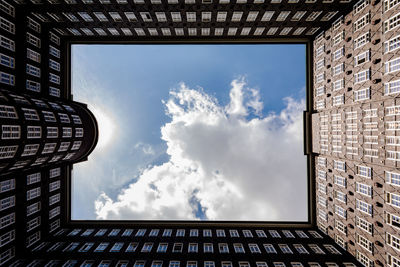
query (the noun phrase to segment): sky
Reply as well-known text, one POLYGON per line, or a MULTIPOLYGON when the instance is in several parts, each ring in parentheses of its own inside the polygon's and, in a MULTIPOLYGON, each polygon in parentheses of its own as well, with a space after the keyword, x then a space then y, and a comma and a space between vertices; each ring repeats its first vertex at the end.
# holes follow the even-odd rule
POLYGON ((252 221, 307 221, 307 194, 306 157, 303 152, 303 124, 302 113, 305 109, 306 59, 305 45, 295 44, 255 44, 251 45, 72 45, 72 92, 74 101, 86 103, 97 119, 99 126, 99 142, 87 161, 74 165, 72 173, 72 220, 98 219, 103 220, 229 220, 252 221))

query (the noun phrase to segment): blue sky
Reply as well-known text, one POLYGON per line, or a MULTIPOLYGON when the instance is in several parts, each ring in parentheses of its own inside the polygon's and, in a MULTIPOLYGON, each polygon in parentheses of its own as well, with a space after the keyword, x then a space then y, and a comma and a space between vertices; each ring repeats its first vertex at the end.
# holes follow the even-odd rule
POLYGON ((306 220, 306 185, 305 158, 302 153, 301 110, 305 109, 305 45, 74 45, 72 49, 72 83, 74 100, 86 103, 98 119, 100 126, 100 143, 87 162, 73 165, 72 218, 77 219, 242 219, 230 213, 212 191, 222 185, 228 199, 242 199, 238 206, 247 202, 266 211, 254 216, 254 220, 306 220), (241 184, 252 176, 252 185, 275 185, 294 197, 279 201, 284 205, 294 205, 293 212, 280 213, 272 199, 273 191, 269 197, 263 197, 270 189, 253 193, 257 188, 244 188, 241 184), (282 150, 282 163, 287 155, 296 159, 286 160, 285 166, 291 166, 288 171, 277 175, 276 165, 269 168, 268 163, 253 156, 262 155, 266 158, 270 157, 268 146, 278 146, 273 150, 282 150), (287 140, 276 141, 281 136, 287 136, 287 140), (228 173, 236 167, 235 174, 228 173), (270 170, 271 173, 258 174, 270 170))

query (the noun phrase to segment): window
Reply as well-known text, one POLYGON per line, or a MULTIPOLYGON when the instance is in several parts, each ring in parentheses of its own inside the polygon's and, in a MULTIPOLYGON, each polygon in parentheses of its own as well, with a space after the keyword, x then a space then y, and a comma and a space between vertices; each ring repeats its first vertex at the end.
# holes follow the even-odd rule
POLYGON ((15 50, 15 42, 12 40, 1 35, 0 36, 0 46, 4 48, 14 52, 15 50))
POLYGON ((93 247, 94 243, 86 243, 77 251, 80 252, 87 252, 93 247))
POLYGON ((204 243, 203 247, 204 253, 213 253, 213 244, 211 243, 204 243))
POLYGON ((293 254, 292 250, 291 250, 287 244, 280 244, 278 245, 282 252, 282 253, 287 254, 293 254))
POLYGON ((215 263, 212 261, 205 261, 204 263, 204 267, 215 267, 215 263))
POLYGON ((283 233, 286 238, 294 238, 294 235, 288 230, 282 230, 283 233))
POLYGON ((106 251, 104 250, 108 247, 109 243, 107 242, 104 242, 100 243, 94 251, 95 252, 101 252, 106 251))
POLYGON ((244 249, 242 244, 238 243, 234 243, 236 244, 233 244, 233 248, 235 251, 235 253, 244 253, 244 249))
POLYGON ((75 128, 75 137, 83 137, 84 132, 83 128, 75 128))
POLYGON ((21 130, 20 126, 16 125, 3 125, 1 126, 2 130, 2 139, 20 139, 21 130))
POLYGON ((195 253, 199 252, 198 251, 198 244, 196 243, 189 243, 188 248, 188 252, 195 253))
POLYGON ((11 214, 6 215, 0 218, 0 229, 4 228, 10 225, 15 223, 15 213, 11 213, 11 214))
MULTIPOLYGON (((324 246, 326 250, 332 254, 341 255, 341 253, 332 245, 326 244, 322 245, 324 246)), ((335 263, 331 263, 331 265, 328 264, 330 263, 326 263, 328 267, 336 267, 334 266, 338 267, 339 266, 335 263)))
POLYGON ((57 138, 58 136, 58 128, 56 127, 47 127, 47 138, 57 138))
POLYGON ((345 219, 347 218, 347 211, 343 208, 340 206, 336 205, 334 207, 335 209, 335 213, 341 217, 345 219))
POLYGON ((400 35, 395 36, 397 37, 392 38, 384 43, 384 49, 385 53, 393 52, 393 51, 398 49, 400 46, 400 35))
POLYGON ((370 79, 370 70, 368 69, 366 70, 364 70, 355 74, 354 77, 354 82, 355 84, 360 83, 366 81, 370 79))
POLYGON ((60 71, 60 64, 57 62, 51 59, 49 59, 49 67, 54 70, 56 71, 60 71))
MULTIPOLYGON (((27 207, 27 216, 29 216, 39 211, 40 211, 41 207, 41 206, 40 202, 37 202, 32 204, 28 206, 27 207)), ((12 203, 15 204, 15 201, 12 203)), ((2 200, 1 203, 2 205, 2 200)), ((1 207, 0 209, 1 211, 1 207)))
POLYGON ((232 267, 232 262, 223 261, 222 263, 221 261, 221 267, 232 267))
POLYGON ((55 191, 56 190, 60 188, 60 181, 58 180, 50 183, 49 184, 49 192, 55 191))
POLYGON ((193 237, 198 236, 198 229, 190 229, 190 236, 193 237))
POLYGON ((72 128, 68 127, 64 127, 62 128, 63 132, 62 137, 64 138, 68 138, 72 137, 72 128))
POLYGON ((262 230, 255 230, 258 237, 260 238, 264 238, 265 237, 266 238, 267 237, 264 231, 262 230))
POLYGON ((361 90, 354 91, 354 100, 357 101, 365 100, 370 99, 370 88, 365 88, 363 89, 359 89, 361 90))
POLYGON ((356 49, 360 48, 370 41, 370 33, 368 32, 362 35, 357 38, 355 38, 354 43, 354 49, 356 49))
POLYGON ((39 120, 39 117, 37 111, 33 109, 23 108, 22 109, 24 113, 24 116, 26 120, 39 120))
POLYGON ((343 56, 345 51, 344 46, 340 48, 335 51, 334 52, 332 56, 333 57, 333 61, 337 61, 339 59, 343 56))
POLYGON ((203 236, 206 237, 212 237, 212 233, 210 229, 204 229, 203 232, 203 236))
POLYGON ((41 31, 41 27, 39 23, 28 17, 28 24, 27 26, 31 29, 37 32, 38 33, 42 32, 41 31))
POLYGON ((27 201, 31 200, 40 196, 41 194, 41 189, 42 188, 38 187, 27 191, 26 196, 27 201))
POLYGON ((15 189, 15 179, 7 179, 9 180, 1 181, 0 184, 0 193, 6 192, 15 189))
POLYGON ((117 236, 120 231, 120 229, 112 229, 108 235, 109 236, 117 236))
POLYGON ((397 28, 397 27, 400 23, 400 13, 397 13, 397 14, 384 21, 384 32, 387 32, 393 29, 397 28))
POLYGON ((180 267, 180 261, 170 261, 169 266, 170 267, 180 267))
POLYGON ((392 185, 396 186, 400 186, 400 174, 391 172, 385 171, 386 183, 392 184, 392 185))
POLYGON ((41 91, 41 87, 40 83, 30 80, 26 80, 26 89, 32 91, 36 92, 40 92, 41 91))
POLYGON ((163 234, 163 236, 171 236, 172 234, 172 229, 164 229, 163 234))
POLYGON ((17 119, 18 117, 15 108, 12 106, 0 105, 0 118, 4 118, 17 119))
POLYGON ((296 249, 299 254, 309 254, 309 253, 305 248, 303 245, 299 244, 293 244, 294 248, 296 249))
POLYGON ((273 245, 271 244, 264 244, 264 249, 265 249, 267 253, 277 253, 273 245))
POLYGON ((181 243, 174 243, 174 245, 172 249, 172 253, 173 252, 181 253, 183 248, 183 244, 181 243))
POLYGON ((239 237, 239 234, 237 230, 229 230, 230 236, 233 237, 239 237))
POLYGON ((347 228, 345 224, 344 224, 339 220, 335 219, 335 228, 337 229, 344 234, 347 235, 347 228))
POLYGON ((0 64, 7 67, 12 68, 16 67, 15 66, 15 60, 14 58, 4 54, 0 53, 0 64))
POLYGON ((134 267, 144 267, 145 265, 145 261, 138 260, 140 261, 135 261, 134 267))
POLYGON ((126 229, 122 234, 122 236, 129 236, 133 233, 133 229, 126 229))
POLYGON ((138 246, 138 243, 134 242, 130 242, 132 243, 129 243, 128 247, 126 248, 125 252, 135 252, 138 246))
POLYGON ((370 167, 362 166, 357 166, 357 175, 368 178, 371 178, 372 176, 372 171, 370 167))
POLYGON ((355 221, 356 227, 357 227, 367 232, 372 235, 373 231, 373 225, 367 221, 362 218, 358 216, 356 216, 356 220, 355 221))
POLYGON ((41 74, 41 72, 40 68, 34 66, 29 64, 27 64, 26 67, 26 73, 35 77, 36 77, 40 78, 41 74))
POLYGON ((145 243, 142 248, 141 252, 150 252, 153 246, 153 243, 145 243))
POLYGON ((337 45, 342 41, 344 40, 345 32, 343 31, 333 37, 332 42, 333 40, 333 46, 337 45))
POLYGON ((314 244, 310 244, 308 245, 312 251, 316 254, 325 254, 324 252, 318 245, 314 244))
POLYGON ((59 50, 53 46, 51 45, 49 45, 49 54, 57 58, 60 58, 60 50, 59 50))
POLYGON ((356 209, 371 216, 372 216, 373 212, 372 207, 372 205, 358 199, 356 199, 356 209))
POLYGON ((59 193, 57 194, 56 194, 52 196, 49 197, 49 206, 53 205, 58 202, 60 201, 60 193, 59 193))
POLYGON ((356 192, 370 197, 372 196, 372 187, 365 184, 364 184, 357 182, 356 183, 356 192))
POLYGON ((119 252, 122 248, 124 244, 123 242, 118 242, 113 245, 113 246, 110 250, 110 252, 119 252))
POLYGON ((275 230, 269 230, 270 235, 274 238, 281 238, 280 234, 275 230))
POLYGON ((219 252, 222 253, 229 253, 229 251, 228 244, 226 243, 219 243, 218 245, 219 249, 219 252))
POLYGON ((18 146, 1 146, 0 149, 0 159, 13 158, 17 150, 18 146))
POLYGON ((370 14, 368 13, 364 15, 356 21, 355 21, 353 25, 354 27, 354 32, 355 32, 361 29, 367 25, 369 22, 370 24, 370 14))

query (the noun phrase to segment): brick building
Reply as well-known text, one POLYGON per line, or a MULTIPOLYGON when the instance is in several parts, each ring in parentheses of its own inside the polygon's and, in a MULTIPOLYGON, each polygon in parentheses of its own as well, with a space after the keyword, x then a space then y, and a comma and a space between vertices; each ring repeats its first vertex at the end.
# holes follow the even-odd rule
POLYGON ((0 112, 2 128, 0 159, 0 266, 94 266, 179 267, 316 266, 400 266, 400 260, 400 204, 399 176, 397 169, 400 122, 395 122, 400 110, 396 103, 400 84, 397 71, 400 65, 398 28, 400 17, 400 1, 299 0, 6 0, 0 0, 0 112), (305 113, 305 152, 308 158, 309 178, 309 218, 307 222, 224 222, 164 221, 73 221, 70 217, 71 170, 74 162, 86 160, 97 141, 96 120, 83 104, 74 102, 70 86, 70 45, 77 43, 222 43, 250 43, 293 42, 307 44, 307 109, 305 113), (36 142, 31 140, 36 128, 29 133, 29 126, 41 127, 41 135, 36 142), (51 143, 48 136, 54 134, 56 128, 58 135, 51 143), (31 145, 26 157, 24 153, 26 145, 31 145), (10 118, 15 111, 17 118, 10 118))

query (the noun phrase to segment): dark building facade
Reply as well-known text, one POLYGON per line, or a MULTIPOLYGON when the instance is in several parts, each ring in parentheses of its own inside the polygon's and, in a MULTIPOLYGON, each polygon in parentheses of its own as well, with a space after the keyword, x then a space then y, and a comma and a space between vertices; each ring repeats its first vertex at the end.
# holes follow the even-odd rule
POLYGON ((395 164, 392 158, 397 158, 396 116, 397 88, 396 73, 400 1, 394 0, 372 1, 328 0, 0 0, 0 120, 1 124, 0 163, 0 266, 69 266, 210 267, 359 266, 400 266, 399 211, 396 203, 399 190, 395 164), (72 221, 70 217, 70 177, 74 162, 85 161, 97 142, 96 120, 84 104, 74 102, 70 82, 70 44, 75 43, 206 43, 214 42, 237 43, 299 42, 308 44, 307 110, 305 114, 305 151, 309 160, 309 222, 275 222, 111 221, 72 221), (395 132, 386 134, 385 125, 395 132), (341 187, 340 182, 346 178, 349 182, 341 187), (373 217, 365 214, 374 209, 373 217), (391 145, 387 151, 381 147, 391 145))

